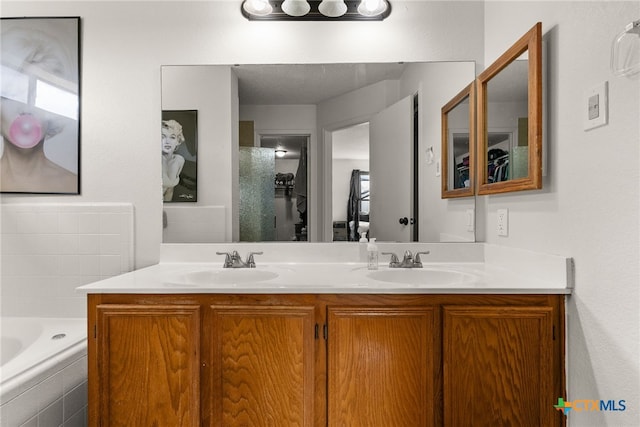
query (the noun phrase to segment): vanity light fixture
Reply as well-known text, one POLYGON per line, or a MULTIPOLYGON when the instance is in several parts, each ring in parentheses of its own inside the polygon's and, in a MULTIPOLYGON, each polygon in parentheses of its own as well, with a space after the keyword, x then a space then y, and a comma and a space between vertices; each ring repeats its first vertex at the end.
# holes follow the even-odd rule
POLYGON ((285 157, 287 150, 281 149, 276 149, 275 152, 276 157, 281 158, 285 157))
POLYGON ((308 20, 339 21, 379 21, 384 19, 390 14, 391 6, 388 0, 243 0, 241 10, 243 15, 250 20, 268 20, 285 21, 308 20))

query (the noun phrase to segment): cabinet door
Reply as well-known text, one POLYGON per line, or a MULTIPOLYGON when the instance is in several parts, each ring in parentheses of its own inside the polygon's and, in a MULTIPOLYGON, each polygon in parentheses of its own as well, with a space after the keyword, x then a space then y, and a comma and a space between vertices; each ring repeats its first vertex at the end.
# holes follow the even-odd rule
POLYGON ((98 363, 98 411, 92 415, 98 419, 91 419, 91 425, 112 426, 163 426, 172 427, 181 426, 190 427, 199 425, 199 346, 200 310, 198 305, 119 305, 107 304, 97 306, 97 325, 96 332, 98 363))
POLYGON ((444 307, 443 353, 444 369, 444 418, 446 426, 504 426, 535 427, 556 425, 557 419, 553 404, 558 399, 553 394, 553 371, 552 367, 553 337, 552 307, 498 307, 462 306, 464 307, 444 307))
POLYGON ((280 426, 284 427, 309 426, 313 425, 314 363, 315 347, 314 342, 315 308, 310 306, 212 305, 211 309, 210 330, 205 333, 205 342, 209 339, 210 363, 208 408, 207 425, 220 426, 280 426))
POLYGON ((432 307, 329 307, 328 312, 328 426, 351 427, 363 426, 370 427, 420 427, 433 425, 434 415, 433 379, 434 373, 433 351, 434 343, 434 312, 432 307))

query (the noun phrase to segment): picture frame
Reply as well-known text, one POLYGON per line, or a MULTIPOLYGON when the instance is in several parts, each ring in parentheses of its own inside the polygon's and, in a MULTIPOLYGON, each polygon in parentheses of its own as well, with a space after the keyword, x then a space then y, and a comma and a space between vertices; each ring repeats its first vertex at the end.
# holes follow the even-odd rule
POLYGON ((163 199, 164 203, 181 202, 197 202, 197 162, 198 142, 197 119, 198 114, 197 110, 162 110, 162 167, 163 189, 163 199), (165 146, 168 135, 174 135, 178 138, 175 143, 165 146), (176 135, 181 132, 181 136, 176 135))
POLYGON ((81 17, 2 17, 0 28, 0 63, 2 75, 0 93, 0 112, 2 120, 2 136, 0 151, 0 193, 53 194, 80 195, 81 101, 81 17))

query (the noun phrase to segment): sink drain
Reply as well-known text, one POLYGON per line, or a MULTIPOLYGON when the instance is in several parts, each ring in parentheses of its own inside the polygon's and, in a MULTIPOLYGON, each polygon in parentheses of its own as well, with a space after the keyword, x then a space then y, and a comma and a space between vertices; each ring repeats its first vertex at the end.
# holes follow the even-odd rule
POLYGON ((62 339, 66 337, 66 334, 62 333, 58 334, 56 334, 51 337, 52 340, 57 340, 62 339))

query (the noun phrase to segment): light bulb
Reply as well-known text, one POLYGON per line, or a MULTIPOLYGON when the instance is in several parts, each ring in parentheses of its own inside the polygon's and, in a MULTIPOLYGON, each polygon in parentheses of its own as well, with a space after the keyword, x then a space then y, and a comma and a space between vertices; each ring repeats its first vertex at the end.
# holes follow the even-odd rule
POLYGON ((244 0, 242 8, 243 6, 244 11, 251 15, 258 16, 265 16, 270 14, 273 10, 271 4, 266 0, 244 0))
POLYGON ((309 3, 305 0, 285 0, 281 6, 282 10, 288 15, 297 17, 306 15, 310 11, 310 7, 309 3))
POLYGON ((358 13, 364 16, 376 16, 381 14, 385 12, 388 7, 388 3, 384 0, 362 0, 358 7, 358 13))

